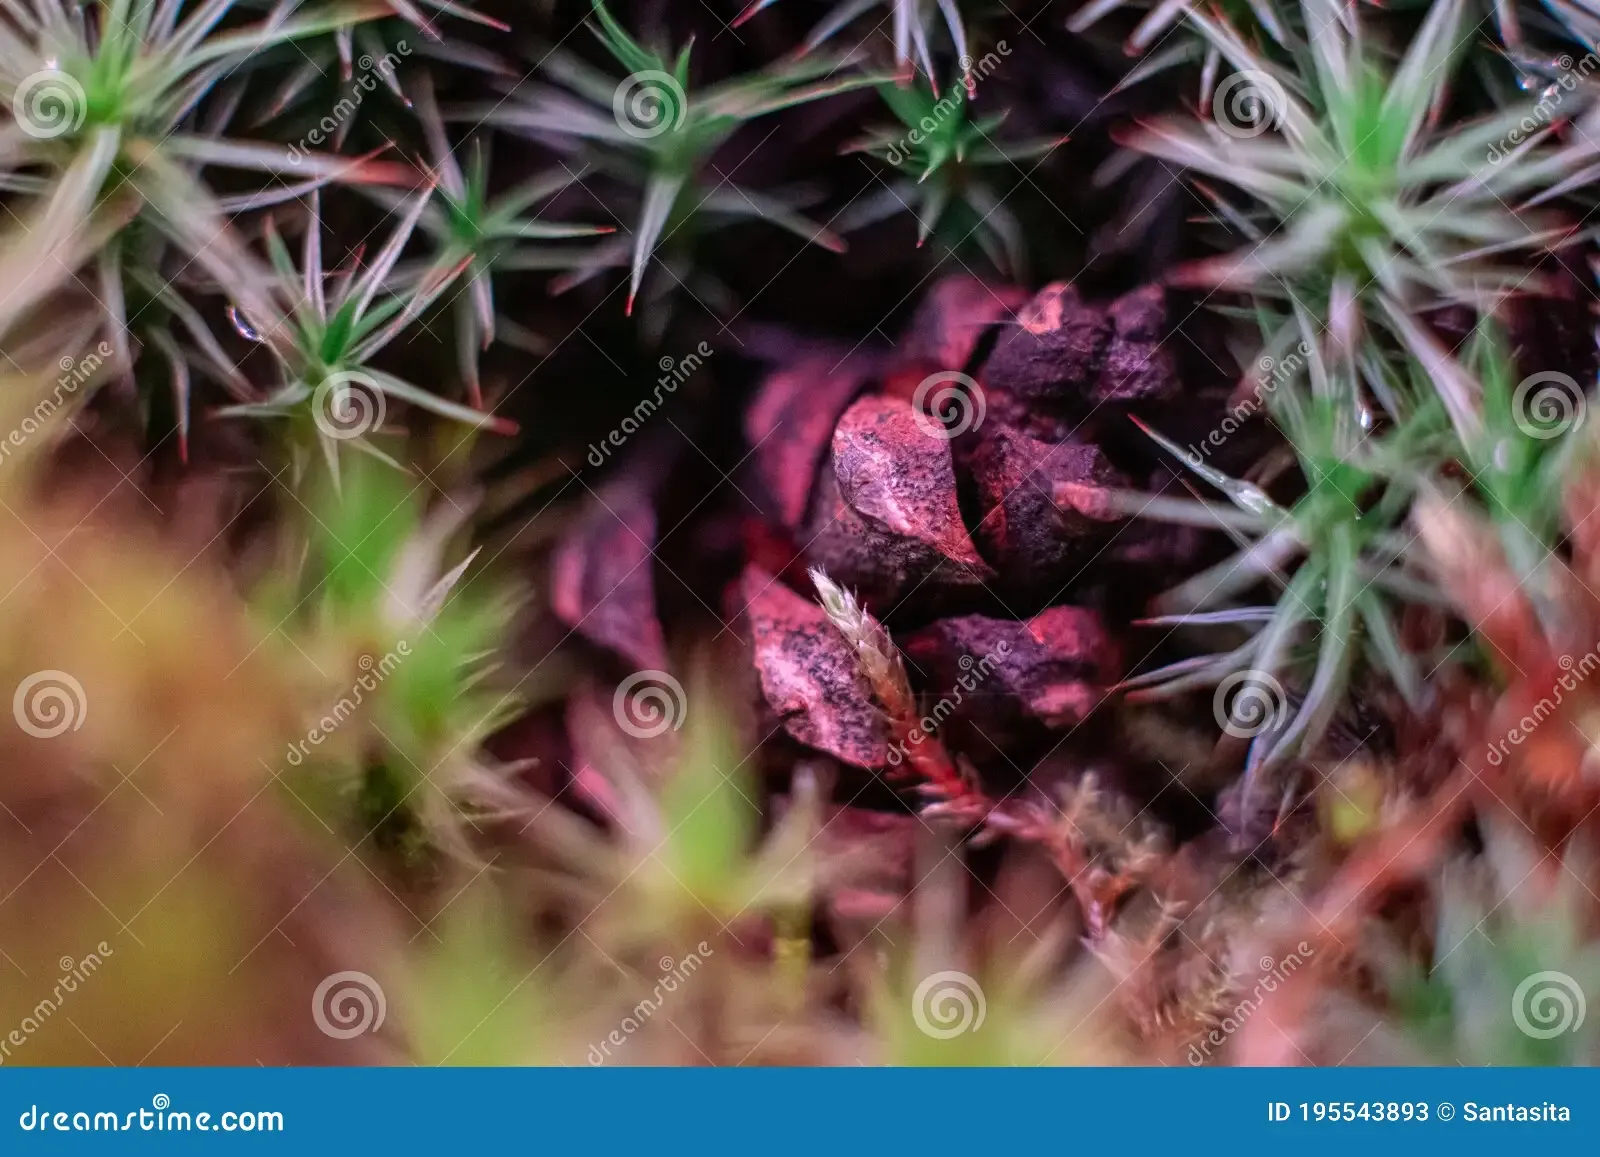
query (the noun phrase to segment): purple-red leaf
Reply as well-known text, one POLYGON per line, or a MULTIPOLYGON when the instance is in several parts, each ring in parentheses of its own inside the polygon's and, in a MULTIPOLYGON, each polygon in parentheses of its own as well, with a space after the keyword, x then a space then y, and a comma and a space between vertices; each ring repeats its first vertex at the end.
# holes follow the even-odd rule
POLYGON ((773 501, 776 521, 791 531, 798 529, 806 517, 819 471, 823 465, 838 417, 866 385, 868 369, 860 360, 820 352, 807 354, 766 378, 746 413, 745 428, 755 472, 773 501))
POLYGON ((998 324, 1015 318, 1015 312, 1027 298, 1026 292, 1012 285, 993 286, 967 274, 957 274, 942 279, 931 288, 918 306, 898 346, 897 360, 952 370, 965 368, 986 334, 998 324))
POLYGON ((1024 408, 1040 404, 1083 414, 1104 403, 1125 404, 1171 397, 1178 389, 1176 357, 1169 341, 1165 291, 1159 284, 1142 288, 1103 306, 1085 302, 1069 283, 1055 283, 1042 290, 1020 311, 1018 326, 1003 333, 983 368, 982 381, 993 390, 1003 391, 1024 408))
POLYGON ((976 589, 995 576, 972 541, 961 515, 949 442, 936 422, 904 399, 876 396, 860 399, 841 417, 833 439, 833 478, 825 472, 810 536, 809 557, 845 586, 855 589, 876 614, 889 614, 902 599, 915 595, 919 602, 936 604, 951 592, 976 589))
POLYGON ((855 766, 870 769, 884 767, 888 757, 887 728, 851 647, 818 604, 800 595, 758 568, 748 567, 740 582, 740 596, 754 639, 754 661, 763 696, 792 738, 855 766))
POLYGON ((1107 519, 1097 519, 1086 513, 1095 511, 1094 493, 1127 485, 1096 445, 1071 441, 1048 444, 994 421, 983 428, 982 437, 969 462, 983 513, 975 532, 986 553, 1012 585, 1028 588, 1060 582, 1070 568, 1083 563, 1107 534, 1107 519), (1061 487, 1071 487, 1076 504, 1057 504, 1061 487))
POLYGON ((657 535, 656 515, 645 491, 624 479, 611 484, 595 494, 582 518, 557 547, 552 564, 552 608, 565 625, 598 645, 622 655, 638 669, 662 670, 667 664, 663 634, 656 610, 652 549, 657 535))
POLYGON ((1024 622, 971 615, 943 619, 906 637, 902 644, 906 656, 929 680, 934 693, 954 701, 961 714, 1002 746, 1002 737, 1023 715, 1049 728, 1073 728, 1104 699, 1118 672, 1117 649, 1094 612, 1080 607, 1053 607, 1024 622))

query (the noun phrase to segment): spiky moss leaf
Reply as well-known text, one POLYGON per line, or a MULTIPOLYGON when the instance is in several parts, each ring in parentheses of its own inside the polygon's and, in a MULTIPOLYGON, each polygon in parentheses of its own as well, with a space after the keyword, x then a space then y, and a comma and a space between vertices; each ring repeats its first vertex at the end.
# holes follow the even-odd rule
POLYGON ((361 777, 355 799, 352 839, 369 843, 405 871, 420 871, 428 867, 435 847, 433 836, 419 814, 419 808, 429 802, 424 798, 416 798, 416 793, 429 790, 417 768, 401 760, 390 759, 377 762, 367 767, 361 777))
POLYGON ((373 843, 407 869, 425 867, 435 851, 467 851, 455 807, 476 799, 475 789, 494 787, 494 777, 477 763, 482 742, 519 710, 520 700, 486 682, 507 639, 515 607, 503 591, 466 572, 466 562, 447 570, 445 560, 464 513, 447 506, 424 518, 421 493, 407 475, 358 459, 338 489, 329 482, 316 492, 304 518, 311 543, 310 563, 298 587, 280 586, 268 590, 271 604, 290 608, 273 622, 299 619, 295 648, 317 674, 316 737, 288 755, 299 797, 331 826, 373 843))
MULTIPOLYGON (((907 72, 919 65, 931 78, 935 69, 930 46, 934 36, 929 12, 921 0, 881 0, 890 11, 877 19, 877 29, 890 24, 895 45, 895 60, 898 71, 907 72)), ((810 53, 879 4, 880 0, 839 0, 807 35, 802 50, 810 53)), ((955 56, 962 61, 969 59, 969 47, 959 7, 954 0, 936 0, 955 56)), ((777 0, 752 0, 734 20, 733 27, 737 28, 773 4, 777 0)))
POLYGON ((426 772, 454 752, 469 756, 481 740, 516 713, 519 701, 514 696, 477 684, 494 666, 496 652, 505 643, 512 616, 511 603, 478 586, 463 586, 450 595, 436 616, 406 641, 406 651, 385 679, 379 701, 386 735, 426 772))
POLYGON ((1428 366, 1433 383, 1465 437, 1471 431, 1473 386, 1415 314, 1433 305, 1455 303, 1483 310, 1508 293, 1527 292, 1540 284, 1526 263, 1569 240, 1569 227, 1555 216, 1541 216, 1522 201, 1554 177, 1573 174, 1589 164, 1592 150, 1548 149, 1538 133, 1517 150, 1519 164, 1485 167, 1483 153, 1498 141, 1521 139, 1517 123, 1528 109, 1441 130, 1433 125, 1455 62, 1468 42, 1461 0, 1436 0, 1392 73, 1378 63, 1354 17, 1321 0, 1302 0, 1316 72, 1304 84, 1257 53, 1224 23, 1197 20, 1202 32, 1271 106, 1268 118, 1279 131, 1237 139, 1211 122, 1154 122, 1133 135, 1133 147, 1229 183, 1258 201, 1266 222, 1247 222, 1247 246, 1174 273, 1177 281, 1252 292, 1260 299, 1291 302, 1319 318, 1359 314, 1372 324, 1360 340, 1366 356, 1390 359, 1394 341, 1428 366), (1348 302, 1328 290, 1339 284, 1359 287, 1348 302), (1503 259, 1522 254, 1524 265, 1503 259))
MULTIPOLYGON (((565 90, 539 87, 531 98, 475 107, 467 112, 545 142, 552 134, 597 150, 596 163, 633 186, 640 206, 629 250, 629 288, 625 309, 631 316, 642 290, 648 303, 656 295, 644 285, 647 269, 663 244, 673 242, 663 260, 676 284, 683 283, 688 265, 680 254, 721 215, 694 189, 743 191, 708 177, 712 156, 743 124, 769 114, 880 82, 883 78, 843 71, 851 60, 793 56, 769 67, 689 91, 689 48, 682 49, 670 69, 665 58, 640 46, 597 1, 597 36, 630 76, 621 82, 558 50, 539 61, 541 69, 562 83, 565 90)), ((580 269, 579 279, 618 263, 618 246, 601 246, 580 269)), ((819 226, 800 229, 801 236, 827 244, 834 238, 819 226)), ((656 326, 666 310, 644 310, 647 333, 656 326)), ((777 222, 793 230, 798 222, 787 210, 777 222)), ((702 284, 702 299, 714 300, 718 293, 702 284)))
POLYGON ((382 607, 387 594, 386 581, 405 543, 415 534, 421 523, 421 493, 416 481, 396 472, 380 469, 360 458, 343 472, 337 492, 329 483, 309 507, 309 530, 318 570, 313 580, 325 583, 324 604, 343 609, 382 607))
MULTIPOLYGON (((669 71, 667 63, 663 58, 640 45, 612 15, 601 0, 592 0, 592 8, 599 21, 599 27, 591 30, 620 63, 631 72, 650 71, 669 71)), ((679 61, 686 66, 686 57, 679 61)))
POLYGON ((1582 399, 1560 385, 1563 375, 1526 379, 1539 390, 1531 397, 1518 398, 1517 372, 1502 335, 1492 321, 1484 320, 1475 332, 1464 360, 1482 385, 1482 426, 1479 438, 1466 446, 1474 487, 1482 496, 1514 562, 1525 579, 1545 561, 1558 536, 1560 501, 1575 442, 1571 435, 1583 424, 1582 399), (1560 398, 1569 407, 1576 406, 1576 420, 1567 419, 1572 429, 1563 431, 1561 425, 1540 426, 1539 401, 1560 398))
POLYGON ((745 901, 747 858, 752 848, 759 817, 747 759, 740 756, 730 721, 718 710, 708 689, 691 694, 681 759, 661 792, 661 812, 668 836, 660 853, 687 901, 725 920, 738 913, 745 901))
MULTIPOLYGON (((51 976, 59 955, 81 963, 92 949, 107 959, 89 983, 79 984, 66 1013, 92 1036, 99 1052, 57 1015, 32 1062, 273 1063, 335 1059, 309 1013, 310 995, 331 962, 285 947, 322 940, 336 902, 352 885, 320 826, 299 824, 300 809, 271 787, 287 741, 301 736, 300 695, 286 663, 250 623, 229 582, 187 551, 180 554, 128 524, 107 524, 64 495, 46 507, 29 494, 33 472, 12 461, 0 475, 7 514, 0 518, 0 576, 8 593, 0 608, 6 688, 51 669, 66 675, 57 685, 73 692, 75 724, 47 742, 12 728, 0 740, 0 809, 29 817, 28 829, 13 828, 0 848, 0 941, 33 977, 51 976), (308 896, 305 880, 321 881, 308 896)), ((384 948, 367 935, 383 911, 366 894, 338 914, 340 954, 364 957, 340 966, 379 971, 384 948)), ((383 1047, 371 1036, 340 1051, 345 1062, 378 1059, 383 1047)), ((0 1010, 27 990, 9 985, 0 1010)))
POLYGON ((913 969, 901 968, 895 979, 878 983, 872 995, 868 1019, 883 1048, 882 1062, 892 1065, 939 1067, 1102 1064, 1117 1063, 1124 1046, 1111 1026, 1108 979, 1100 972, 1081 967, 1051 980, 1026 979, 1008 969, 984 969, 971 974, 955 970, 935 971, 919 977, 913 969))
POLYGON ((556 1060, 554 1041, 564 1017, 548 996, 556 964, 526 950, 511 919, 490 886, 480 881, 459 897, 433 923, 439 940, 415 955, 404 984, 407 1026, 412 1058, 419 1064, 469 1066, 550 1064, 556 1060))
POLYGON ((1558 974, 1571 980, 1567 992, 1593 993, 1600 984, 1600 956, 1573 943, 1577 925, 1569 915, 1545 912, 1507 926, 1478 927, 1490 916, 1481 907, 1447 895, 1445 911, 1441 913, 1441 941, 1431 973, 1417 973, 1401 990, 1404 1019, 1439 1058, 1458 1058, 1468 1063, 1527 1065, 1592 1064, 1600 1053, 1600 1039, 1588 1014, 1580 1027, 1546 1037, 1534 1036, 1518 1020, 1519 1013, 1536 1032, 1548 1027, 1530 1019, 1530 1001, 1541 986, 1553 990, 1552 982, 1536 982, 1524 991, 1520 986, 1540 974, 1558 974))
POLYGON ((1010 1043, 1015 1010, 998 1007, 998 1002, 990 999, 980 978, 958 981, 953 974, 949 981, 940 982, 943 992, 917 992, 919 977, 907 977, 898 984, 881 986, 875 996, 872 1019, 873 1027, 880 1034, 887 1063, 900 1066, 941 1067, 991 1066, 1015 1063, 1010 1043), (929 1021, 933 1000, 943 1001, 946 1007, 938 1011, 960 1018, 947 1025, 929 1021), (931 1035, 923 1025, 930 1023, 940 1033, 952 1030, 964 1022, 968 1027, 947 1037, 931 1035), (980 994, 983 1012, 982 1024, 976 1022, 980 994), (961 1006, 959 993, 964 993, 967 1004, 961 1006))
POLYGON ((1572 851, 1560 865, 1498 822, 1483 822, 1483 856, 1450 863, 1441 871, 1433 956, 1426 969, 1410 963, 1389 966, 1386 984, 1399 1025, 1419 1047, 1440 1063, 1538 1065, 1594 1064, 1600 1057, 1600 1027, 1584 999, 1600 985, 1600 950, 1582 932, 1590 899, 1582 880, 1589 866, 1582 854, 1572 851))

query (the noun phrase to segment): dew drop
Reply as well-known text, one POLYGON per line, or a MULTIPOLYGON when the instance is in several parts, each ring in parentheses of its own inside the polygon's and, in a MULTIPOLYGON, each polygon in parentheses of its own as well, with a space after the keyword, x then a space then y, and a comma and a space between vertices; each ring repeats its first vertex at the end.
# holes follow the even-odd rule
POLYGON ((226 316, 237 332, 247 340, 258 343, 263 340, 262 336, 249 325, 234 305, 230 303, 226 308, 226 316))

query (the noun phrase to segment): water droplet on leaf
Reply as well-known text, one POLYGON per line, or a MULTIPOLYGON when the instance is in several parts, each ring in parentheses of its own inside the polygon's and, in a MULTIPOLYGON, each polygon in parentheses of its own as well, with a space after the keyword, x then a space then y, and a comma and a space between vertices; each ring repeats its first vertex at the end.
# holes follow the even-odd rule
POLYGON ((237 332, 247 340, 258 343, 263 341, 263 337, 249 325, 234 305, 230 303, 226 308, 226 316, 237 332))

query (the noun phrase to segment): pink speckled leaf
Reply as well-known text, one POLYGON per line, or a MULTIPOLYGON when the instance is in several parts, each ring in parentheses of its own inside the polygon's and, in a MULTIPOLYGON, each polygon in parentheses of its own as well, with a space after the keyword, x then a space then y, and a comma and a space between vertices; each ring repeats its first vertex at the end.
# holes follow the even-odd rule
POLYGON ((790 531, 798 528, 806 515, 819 471, 823 466, 838 416, 867 384, 869 368, 864 361, 827 353, 810 353, 766 377, 745 415, 745 427, 754 469, 773 502, 775 519, 790 531))
POLYGON ((842 498, 853 510, 895 534, 932 546, 948 559, 986 575, 988 569, 966 529, 959 507, 949 441, 929 418, 916 412, 910 402, 888 397, 868 397, 857 402, 844 413, 833 436, 834 464, 842 498))
POLYGON ((639 669, 664 670, 667 664, 662 629, 656 613, 652 550, 657 532, 655 512, 647 494, 623 479, 595 494, 585 513, 556 549, 552 564, 552 608, 564 624, 596 644, 620 654, 639 669))
POLYGON ((884 766, 888 754, 886 725, 858 668, 854 652, 817 603, 798 594, 759 568, 749 567, 741 579, 740 592, 754 639, 754 661, 764 698, 794 739, 855 766, 871 769, 884 766))

